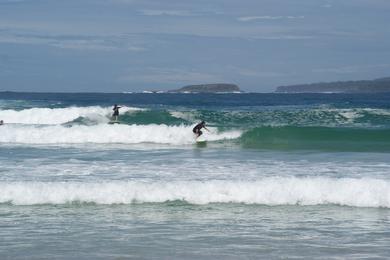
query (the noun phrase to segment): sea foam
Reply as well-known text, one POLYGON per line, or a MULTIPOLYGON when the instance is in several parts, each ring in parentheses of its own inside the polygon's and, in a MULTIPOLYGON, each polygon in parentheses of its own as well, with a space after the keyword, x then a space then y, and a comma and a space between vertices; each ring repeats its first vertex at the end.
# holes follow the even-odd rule
MULTIPOLYGON (((32 124, 62 124, 76 119, 80 117, 90 117, 96 119, 100 121, 105 122, 109 121, 108 117, 112 114, 112 107, 89 106, 87 107, 78 107, 56 108, 33 108, 21 110, 0 110, 0 119, 7 123, 32 124)), ((130 111, 142 110, 141 108, 127 107, 122 107, 120 111, 123 113, 130 111)))
POLYGON ((390 181, 375 179, 357 179, 347 178, 337 179, 318 177, 319 178, 273 177, 250 182, 242 181, 192 181, 158 182, 126 181, 116 181, 100 183, 54 182, 0 182, 0 203, 8 203, 20 205, 79 203, 116 204, 147 203, 161 203, 171 201, 183 201, 194 204, 223 203, 236 203, 270 205, 323 205, 330 204, 360 207, 390 207, 390 181))
MULTIPOLYGON (((87 126, 79 125, 68 127, 60 125, 48 126, 14 125, 5 125, 0 128, 0 143, 40 144, 65 144, 72 143, 76 144, 85 143, 119 143, 130 144, 145 143, 168 144, 191 144, 195 142, 194 134, 192 132, 192 127, 183 125, 177 126, 172 126, 152 124, 148 125, 118 125, 98 124, 100 125, 87 126)), ((217 132, 216 129, 211 128, 206 137, 207 141, 213 141, 238 138, 242 133, 239 131, 217 132)))

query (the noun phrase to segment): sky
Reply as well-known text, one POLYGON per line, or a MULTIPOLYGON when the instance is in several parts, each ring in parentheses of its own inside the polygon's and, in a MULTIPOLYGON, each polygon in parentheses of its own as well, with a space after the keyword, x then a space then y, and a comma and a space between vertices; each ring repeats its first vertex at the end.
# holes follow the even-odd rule
POLYGON ((239 85, 242 90, 250 92, 273 92, 277 86, 306 83, 369 79, 390 77, 390 0, 158 0, 0 0, 0 91, 89 92, 130 92, 148 90, 169 90, 192 84, 223 83, 233 83, 239 85))

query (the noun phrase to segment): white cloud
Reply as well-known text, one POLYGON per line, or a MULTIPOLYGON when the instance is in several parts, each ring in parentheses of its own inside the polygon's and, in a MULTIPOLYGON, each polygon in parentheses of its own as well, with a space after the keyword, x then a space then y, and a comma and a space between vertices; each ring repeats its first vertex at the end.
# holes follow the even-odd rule
POLYGON ((147 49, 143 47, 131 46, 127 46, 125 49, 129 51, 133 51, 136 52, 140 51, 144 51, 147 49))
POLYGON ((252 37, 252 39, 265 40, 303 40, 316 38, 314 36, 304 35, 269 35, 267 36, 258 36, 252 37))
POLYGON ((286 74, 278 72, 270 71, 268 71, 256 70, 252 69, 241 68, 237 70, 238 74, 239 74, 243 76, 250 77, 269 78, 279 77, 286 76, 286 74))
POLYGON ((345 74, 349 74, 361 72, 364 72, 371 69, 385 68, 390 67, 390 64, 370 64, 368 65, 352 65, 339 67, 329 68, 321 68, 313 69, 312 71, 316 73, 326 73, 345 74))
POLYGON ((125 4, 132 4, 136 3, 136 0, 111 0, 112 3, 125 4))
POLYGON ((238 21, 245 22, 253 21, 258 20, 272 20, 289 19, 304 19, 304 16, 243 16, 245 17, 241 17, 237 18, 238 21))
POLYGON ((246 21, 261 20, 274 20, 281 19, 284 17, 282 16, 247 16, 245 17, 239 17, 238 20, 241 21, 248 22, 246 21))
POLYGON ((54 36, 25 35, 21 34, 6 34, 2 33, 4 34, 0 34, 0 43, 30 44, 41 45, 48 45, 48 46, 66 49, 80 50, 103 51, 128 50, 126 51, 141 51, 145 50, 145 48, 133 45, 128 43, 124 44, 120 44, 111 38, 109 40, 101 39, 88 38, 82 39, 74 39, 75 36, 72 36, 72 40, 63 36, 58 37, 54 36))
POLYGON ((185 84, 193 84, 215 82, 221 82, 224 80, 220 77, 209 73, 201 72, 193 70, 189 70, 174 68, 148 68, 141 71, 128 70, 124 75, 119 77, 117 81, 124 82, 131 82, 154 83, 160 83, 178 84, 176 83, 185 84))
POLYGON ((10 3, 17 3, 24 2, 27 0, 2 0, 4 1, 0 1, 0 5, 2 3, 7 3, 5 4, 10 3))
POLYGON ((188 11, 184 10, 141 10, 140 13, 147 16, 193 16, 194 14, 188 11))
POLYGON ((65 49, 84 50, 108 51, 118 50, 117 49, 116 47, 112 46, 105 45, 98 42, 94 42, 82 40, 72 40, 70 41, 60 41, 49 44, 51 46, 65 49))
POLYGON ((358 70, 359 69, 353 66, 344 66, 346 67, 328 68, 323 68, 313 69, 312 71, 316 73, 328 73, 345 74, 356 73, 358 70))

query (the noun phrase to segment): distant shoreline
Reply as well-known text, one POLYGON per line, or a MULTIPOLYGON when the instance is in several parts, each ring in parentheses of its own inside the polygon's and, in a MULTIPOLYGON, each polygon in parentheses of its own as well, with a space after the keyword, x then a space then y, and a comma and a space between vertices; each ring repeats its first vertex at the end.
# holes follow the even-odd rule
POLYGON ((19 93, 28 94, 38 94, 42 93, 47 94, 249 94, 253 93, 264 94, 300 94, 304 93, 311 94, 338 94, 381 93, 390 93, 390 77, 371 80, 344 81, 330 82, 325 82, 305 84, 300 84, 280 86, 273 91, 266 92, 246 91, 241 90, 237 85, 228 83, 219 83, 195 85, 190 85, 174 90, 142 90, 132 91, 110 92, 103 92, 99 91, 95 92, 79 92, 71 91, 67 92, 37 91, 22 91, 0 90, 0 94, 10 94, 10 95, 19 93))
POLYGON ((290 85, 277 87, 275 93, 321 93, 325 94, 346 93, 390 93, 390 77, 386 78, 381 78, 373 80, 347 81, 330 82, 320 83, 305 84, 295 85, 290 85))

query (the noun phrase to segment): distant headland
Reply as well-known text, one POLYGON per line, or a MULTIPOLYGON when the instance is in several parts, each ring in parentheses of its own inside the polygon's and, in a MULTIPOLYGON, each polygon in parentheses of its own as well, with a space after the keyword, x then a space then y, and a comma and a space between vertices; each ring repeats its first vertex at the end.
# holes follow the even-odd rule
POLYGON ((321 83, 305 84, 297 85, 281 86, 276 89, 275 93, 377 93, 390 92, 390 77, 389 77, 372 80, 345 81, 321 83))
POLYGON ((234 84, 221 83, 217 83, 215 84, 211 84, 191 85, 185 86, 181 88, 175 90, 171 90, 167 92, 176 93, 225 93, 238 92, 242 92, 238 86, 234 84))

